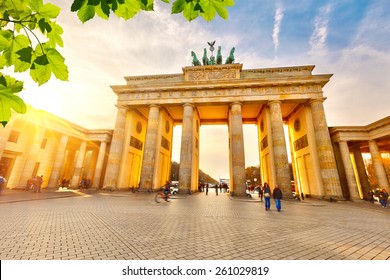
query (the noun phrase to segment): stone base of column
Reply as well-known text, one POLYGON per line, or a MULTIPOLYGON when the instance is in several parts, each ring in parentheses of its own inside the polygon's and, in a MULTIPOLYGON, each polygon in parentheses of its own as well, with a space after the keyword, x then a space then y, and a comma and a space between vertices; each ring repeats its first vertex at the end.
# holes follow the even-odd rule
POLYGON ((139 188, 135 191, 143 193, 150 193, 159 191, 161 190, 158 190, 154 189, 156 190, 144 188, 139 188))
POLYGON ((109 186, 105 186, 101 188, 101 190, 110 191, 114 191, 119 189, 116 187, 109 186))
POLYGON ((187 194, 192 195, 193 191, 192 193, 192 190, 188 189, 179 189, 178 192, 178 194, 184 194, 189 195, 187 194))
POLYGON ((229 193, 229 195, 233 197, 246 198, 252 198, 250 194, 245 193, 241 193, 240 191, 240 193, 232 191, 232 192, 229 193))
POLYGON ((331 195, 329 196, 325 196, 324 199, 330 202, 342 201, 346 201, 346 199, 342 196, 335 196, 331 195))

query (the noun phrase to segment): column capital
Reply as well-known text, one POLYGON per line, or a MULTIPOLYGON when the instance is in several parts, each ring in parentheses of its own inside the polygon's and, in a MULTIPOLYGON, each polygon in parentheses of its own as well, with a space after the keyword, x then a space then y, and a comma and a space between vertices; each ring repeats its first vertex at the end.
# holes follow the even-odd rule
POLYGON ((195 105, 192 103, 183 103, 182 106, 185 107, 189 106, 190 107, 195 108, 195 105))
POLYGON ((149 104, 149 108, 156 108, 160 109, 161 107, 160 106, 155 104, 151 104, 150 106, 149 104))
POLYGON ((244 104, 242 102, 237 101, 230 103, 230 106, 229 104, 230 108, 235 105, 243 106, 242 105, 244 104))
POLYGON ((317 98, 312 98, 308 100, 308 104, 310 105, 317 102, 323 103, 326 99, 326 97, 319 97, 317 98))
POLYGON ((269 100, 267 103, 268 106, 276 103, 280 104, 283 102, 280 100, 269 100))

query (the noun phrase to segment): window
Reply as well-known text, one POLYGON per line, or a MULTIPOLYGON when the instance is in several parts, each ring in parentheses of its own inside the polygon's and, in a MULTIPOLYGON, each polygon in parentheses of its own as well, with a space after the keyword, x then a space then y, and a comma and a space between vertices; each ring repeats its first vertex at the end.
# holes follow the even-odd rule
POLYGON ((10 142, 17 143, 19 136, 19 131, 11 130, 10 134, 9 135, 8 142, 10 142))

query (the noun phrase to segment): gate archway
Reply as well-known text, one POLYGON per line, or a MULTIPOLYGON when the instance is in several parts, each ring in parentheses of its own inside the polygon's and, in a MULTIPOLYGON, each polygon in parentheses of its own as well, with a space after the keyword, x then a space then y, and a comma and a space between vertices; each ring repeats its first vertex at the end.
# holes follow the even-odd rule
POLYGON ((125 77, 126 85, 111 86, 118 97, 117 105, 118 111, 105 177, 104 187, 124 188, 135 187, 138 183, 140 191, 151 191, 159 189, 169 177, 172 152, 172 127, 176 124, 182 124, 182 136, 181 140, 179 190, 183 192, 197 191, 198 182, 199 158, 199 126, 208 123, 218 124, 227 122, 229 129, 229 154, 230 188, 233 195, 245 196, 245 162, 242 124, 250 123, 258 125, 259 162, 261 166, 262 182, 267 182, 272 186, 278 184, 286 196, 291 196, 290 173, 283 124, 288 124, 289 138, 294 176, 298 188, 313 197, 343 199, 341 187, 323 106, 323 88, 332 75, 312 75, 314 66, 303 66, 253 69, 243 70, 243 64, 215 65, 183 67, 183 72, 179 74, 136 76, 125 77))

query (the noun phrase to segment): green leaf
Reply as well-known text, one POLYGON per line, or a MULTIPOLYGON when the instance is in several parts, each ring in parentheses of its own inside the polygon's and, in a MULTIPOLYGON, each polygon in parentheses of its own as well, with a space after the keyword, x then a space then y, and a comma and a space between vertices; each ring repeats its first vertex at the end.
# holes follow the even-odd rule
POLYGON ((177 0, 173 3, 172 8, 172 14, 179 13, 183 12, 187 4, 185 0, 177 0))
POLYGON ((34 61, 34 66, 33 64, 34 69, 37 64, 43 66, 45 66, 49 64, 49 62, 46 54, 45 54, 38 56, 34 61))
POLYGON ((49 64, 44 65, 38 64, 40 63, 34 63, 32 67, 30 69, 30 75, 34 81, 38 83, 38 85, 41 85, 45 83, 50 79, 51 75, 51 71, 50 66, 49 64))
POLYGON ((18 55, 17 52, 22 49, 26 48, 30 46, 30 43, 28 39, 25 35, 18 35, 12 39, 10 44, 8 48, 5 49, 3 53, 3 57, 6 59, 7 63, 6 65, 9 66, 14 65, 14 71, 17 72, 22 72, 27 70, 26 67, 27 67, 26 62, 20 60, 18 55))
POLYGON ((41 0, 30 0, 30 8, 31 8, 33 12, 35 12, 39 13, 40 8, 43 6, 43 1, 41 0))
POLYGON ((19 81, 7 75, 3 75, 0 71, 0 93, 2 94, 6 94, 6 95, 18 93, 23 89, 23 82, 21 81, 19 81))
POLYGON ((13 35, 12 31, 8 30, 0 30, 0 52, 8 48, 10 45, 12 41, 12 37, 13 35))
POLYGON ((167 3, 169 4, 170 2, 170 0, 161 0, 162 2, 167 3))
POLYGON ((71 11, 73 12, 77 12, 76 11, 80 10, 84 3, 85 2, 88 0, 76 0, 72 3, 71 7, 71 11))
POLYGON ((27 48, 20 49, 20 50, 16 52, 19 56, 19 60, 26 62, 31 62, 32 55, 32 51, 33 51, 31 47, 27 47, 27 48))
POLYGON ((84 23, 89 20, 93 18, 95 14, 95 7, 93 6, 87 5, 87 3, 85 2, 78 12, 77 14, 80 20, 84 23))
POLYGON ((2 56, 0 56, 0 69, 3 69, 6 65, 6 59, 2 56))
POLYGON ((56 18, 59 14, 61 10, 61 8, 57 7, 57 6, 50 3, 46 3, 48 4, 43 5, 38 12, 42 17, 49 18, 56 18))
POLYGON ((149 11, 153 11, 154 7, 154 0, 138 0, 139 3, 142 10, 149 11))
POLYGON ((96 6, 95 11, 96 13, 99 17, 107 20, 109 18, 110 12, 110 8, 107 3, 106 1, 102 1, 101 4, 101 5, 96 6))
POLYGON ((11 109, 15 110, 18 113, 25 113, 27 109, 25 104, 22 99, 14 94, 20 92, 23 88, 23 82, 17 80, 9 76, 0 73, 0 122, 5 126, 9 122, 11 115, 11 109))
POLYGON ((183 16, 188 20, 191 21, 199 16, 199 11, 195 11, 194 8, 195 4, 194 3, 191 3, 187 4, 183 12, 183 16))
POLYGON ((54 22, 49 22, 49 23, 51 27, 51 32, 48 32, 46 35, 49 40, 46 44, 50 47, 56 47, 56 45, 63 47, 64 45, 61 35, 62 33, 63 35, 63 31, 62 27, 54 22))
POLYGON ((20 57, 18 58, 21 62, 25 62, 26 67, 27 68, 22 71, 26 71, 29 67, 30 69, 32 56, 33 49, 31 47, 28 47, 26 48, 21 49, 15 53, 20 57))
POLYGON ((120 18, 127 20, 133 17, 138 13, 140 12, 141 8, 139 2, 136 0, 125 0, 124 4, 119 5, 116 11, 115 10, 115 15, 116 15, 120 18))
POLYGON ((51 32, 52 29, 49 23, 46 22, 44 18, 41 18, 38 23, 38 25, 42 33, 45 34, 45 32, 51 32))
POLYGON ((64 62, 65 60, 63 56, 56 50, 56 49, 52 48, 47 50, 47 60, 49 61, 51 69, 56 78, 61 80, 63 81, 67 81, 68 79, 68 71, 67 67, 64 62))
POLYGON ((100 4, 101 1, 104 2, 104 0, 103 1, 101 0, 88 0, 88 5, 96 6, 100 4))
POLYGON ((216 5, 215 8, 216 11, 220 17, 226 20, 228 19, 228 13, 227 9, 223 6, 220 6, 216 5))
POLYGON ((207 21, 211 21, 216 15, 216 11, 215 6, 217 5, 221 5, 221 2, 217 0, 202 0, 199 2, 202 7, 204 12, 200 15, 207 21))

